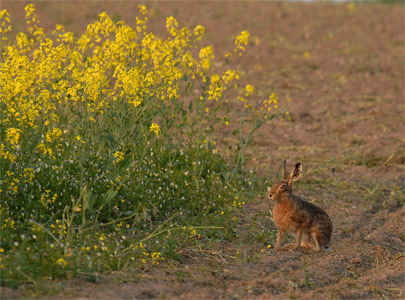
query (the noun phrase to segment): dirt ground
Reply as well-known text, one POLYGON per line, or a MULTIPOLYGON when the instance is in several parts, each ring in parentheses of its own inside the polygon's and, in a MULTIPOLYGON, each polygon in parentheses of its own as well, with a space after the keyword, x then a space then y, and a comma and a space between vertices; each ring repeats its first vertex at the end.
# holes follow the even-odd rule
MULTIPOLYGON (((333 220, 332 251, 318 254, 299 251, 286 251, 275 253, 256 237, 262 232, 274 232, 275 227, 271 220, 271 205, 264 195, 248 203, 241 214, 237 241, 218 244, 209 254, 184 253, 184 264, 168 263, 158 267, 153 267, 125 282, 101 278, 97 284, 74 281, 61 283, 65 288, 55 299, 150 299, 154 298, 195 299, 346 299, 376 298, 387 299, 405 298, 405 210, 403 206, 405 185, 405 22, 404 4, 348 4, 239 1, 232 2, 200 1, 146 2, 151 15, 149 27, 155 32, 163 32, 166 16, 173 14, 182 26, 193 27, 200 24, 206 27, 206 43, 212 44, 218 58, 232 47, 235 36, 244 29, 250 32, 251 42, 239 66, 245 72, 243 77, 260 89, 256 99, 275 91, 292 116, 291 122, 275 122, 261 129, 255 143, 256 153, 251 163, 259 165, 259 172, 273 181, 277 176, 282 158, 290 162, 303 161, 304 173, 294 191, 325 209, 333 220), (236 251, 245 254, 245 259, 236 258, 236 251)), ((138 2, 101 2, 93 1, 47 2, 36 2, 38 14, 45 29, 51 30, 55 23, 63 23, 69 30, 79 33, 104 10, 114 18, 134 25, 138 2)), ((0 6, 10 11, 13 19, 23 24, 25 1, 3 1, 0 6)), ((19 293, 3 289, 2 298, 21 297, 19 293)))

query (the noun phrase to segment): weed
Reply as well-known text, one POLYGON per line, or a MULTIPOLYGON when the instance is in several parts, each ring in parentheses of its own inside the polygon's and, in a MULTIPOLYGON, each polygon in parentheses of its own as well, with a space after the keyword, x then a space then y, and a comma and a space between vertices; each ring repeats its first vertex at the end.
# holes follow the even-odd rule
POLYGON ((2 36, 0 54, 0 198, 0 256, 1 284, 12 287, 27 281, 37 290, 38 282, 83 275, 93 282, 95 272, 123 271, 132 267, 158 264, 167 259, 179 259, 181 250, 191 245, 232 238, 233 232, 229 211, 240 209, 254 190, 254 175, 245 172, 246 150, 256 130, 274 117, 278 106, 278 97, 273 93, 257 106, 250 99, 255 90, 251 84, 239 85, 239 72, 229 68, 229 62, 242 54, 248 44, 249 32, 243 31, 235 40, 235 48, 227 53, 221 68, 213 64, 215 56, 212 46, 200 47, 199 43, 204 35, 204 26, 198 25, 193 29, 181 28, 175 18, 168 16, 166 25, 169 36, 164 40, 155 36, 147 27, 148 15, 146 7, 142 5, 134 27, 127 26, 117 15, 112 19, 103 11, 79 38, 58 24, 50 37, 45 35, 33 5, 26 5, 27 30, 9 39, 11 29, 9 12, 1 9, 0 18, 2 36), (218 140, 219 133, 225 128, 236 134, 233 140, 218 140), (229 157, 224 154, 226 149, 235 149, 229 157), (228 116, 232 109, 237 117, 228 116), (227 98, 231 92, 238 97, 227 98))

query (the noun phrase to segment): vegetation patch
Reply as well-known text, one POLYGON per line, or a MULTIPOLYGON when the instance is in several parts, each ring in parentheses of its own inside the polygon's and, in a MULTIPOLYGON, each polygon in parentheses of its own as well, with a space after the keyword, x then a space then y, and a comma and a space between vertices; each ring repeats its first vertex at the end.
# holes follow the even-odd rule
POLYGON ((0 14, 2 39, 0 53, 0 198, 0 255, 1 285, 15 288, 22 283, 29 283, 36 287, 38 281, 83 276, 93 282, 97 273, 141 267, 159 263, 168 258, 181 260, 180 252, 187 244, 209 247, 210 241, 228 239, 233 235, 232 225, 235 220, 231 212, 240 209, 260 184, 260 179, 245 170, 245 150, 256 130, 274 117, 278 107, 278 97, 273 93, 257 106, 249 99, 255 91, 253 85, 241 85, 239 72, 230 68, 229 63, 240 56, 248 43, 249 33, 244 30, 235 40, 235 48, 225 54, 222 65, 216 68, 213 46, 201 46, 205 27, 181 28, 175 18, 167 17, 167 38, 157 38, 147 27, 148 13, 145 6, 139 6, 140 14, 133 28, 121 21, 115 22, 105 13, 99 14, 99 20, 87 26, 87 30, 79 38, 58 24, 50 37, 41 27, 33 5, 27 5, 26 10, 27 30, 12 38, 9 14, 5 9, 0 14), (219 133, 225 129, 233 139, 219 139, 219 133))

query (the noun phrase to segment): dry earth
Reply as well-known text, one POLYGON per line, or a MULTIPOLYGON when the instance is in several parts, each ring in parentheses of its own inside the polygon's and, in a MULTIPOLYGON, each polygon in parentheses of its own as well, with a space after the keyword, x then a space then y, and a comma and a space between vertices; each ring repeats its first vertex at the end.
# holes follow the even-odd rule
MULTIPOLYGON (((122 282, 109 275, 95 284, 74 281, 60 282, 64 289, 56 299, 147 299, 151 298, 212 299, 316 299, 405 298, 405 210, 403 206, 405 185, 405 84, 404 80, 405 56, 405 12, 403 4, 347 4, 238 1, 234 2, 163 2, 146 3, 151 13, 149 26, 155 32, 163 34, 166 15, 174 14, 182 26, 195 27, 198 23, 206 27, 206 43, 213 45, 218 57, 233 46, 233 39, 243 29, 251 33, 251 42, 239 66, 245 71, 244 78, 259 88, 257 100, 275 90, 292 116, 292 122, 276 122, 262 129, 255 143, 256 153, 251 163, 258 166, 260 173, 272 180, 276 179, 282 158, 287 158, 290 163, 299 160, 304 164, 304 172, 301 182, 297 182, 296 192, 324 208, 333 219, 332 251, 319 254, 287 251, 275 253, 271 250, 261 251, 267 245, 260 241, 260 233, 275 233, 269 210, 271 206, 265 197, 254 199, 243 209, 237 229, 238 239, 232 242, 218 244, 208 253, 184 252, 184 263, 167 262, 164 266, 149 268, 141 274, 134 274, 134 281, 122 282)), ((62 23, 70 30, 79 33, 103 10, 116 19, 121 19, 130 24, 134 23, 138 2, 56 1, 35 3, 44 28, 51 30, 55 23, 62 23)), ((0 7, 8 9, 19 24, 23 24, 25 1, 3 1, 0 7)), ((21 292, 2 289, 2 297, 22 298, 21 292)))

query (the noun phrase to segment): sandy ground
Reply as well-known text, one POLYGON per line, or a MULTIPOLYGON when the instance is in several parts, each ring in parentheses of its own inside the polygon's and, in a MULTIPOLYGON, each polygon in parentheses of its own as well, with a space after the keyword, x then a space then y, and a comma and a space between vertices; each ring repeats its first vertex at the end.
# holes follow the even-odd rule
MULTIPOLYGON (((239 235, 235 242, 219 244, 211 250, 210 255, 185 254, 184 263, 169 263, 146 270, 132 281, 102 280, 96 284, 74 281, 62 282, 64 289, 56 299, 149 299, 153 298, 196 299, 318 299, 405 298, 405 210, 403 206, 405 185, 405 106, 404 83, 405 12, 403 4, 387 5, 360 4, 356 5, 320 3, 315 4, 247 1, 229 2, 164 2, 147 3, 151 15, 149 27, 155 32, 163 32, 166 16, 173 14, 182 26, 194 27, 199 24, 206 26, 206 42, 213 45, 218 58, 233 46, 233 39, 243 29, 251 33, 251 42, 240 64, 245 79, 261 89, 256 96, 258 100, 275 90, 292 116, 292 122, 275 122, 261 129, 255 142, 256 152, 250 163, 259 165, 259 172, 271 180, 276 178, 282 158, 290 162, 303 161, 304 173, 295 191, 328 211, 333 223, 332 251, 319 254, 298 251, 260 252, 266 245, 252 238, 252 228, 257 225, 255 232, 274 232, 275 228, 269 211, 272 207, 265 196, 254 199, 243 209, 239 226, 234 229, 239 235), (234 259, 236 251, 247 254, 245 259, 234 259)), ((36 5, 43 26, 49 31, 55 23, 62 23, 70 30, 80 33, 101 11, 107 11, 114 19, 121 19, 130 24, 134 23, 138 2, 63 1, 56 3, 39 1, 36 5)), ((9 10, 19 24, 23 22, 25 1, 2 1, 1 7, 9 10)), ((20 297, 19 292, 2 289, 2 298, 20 297)))

